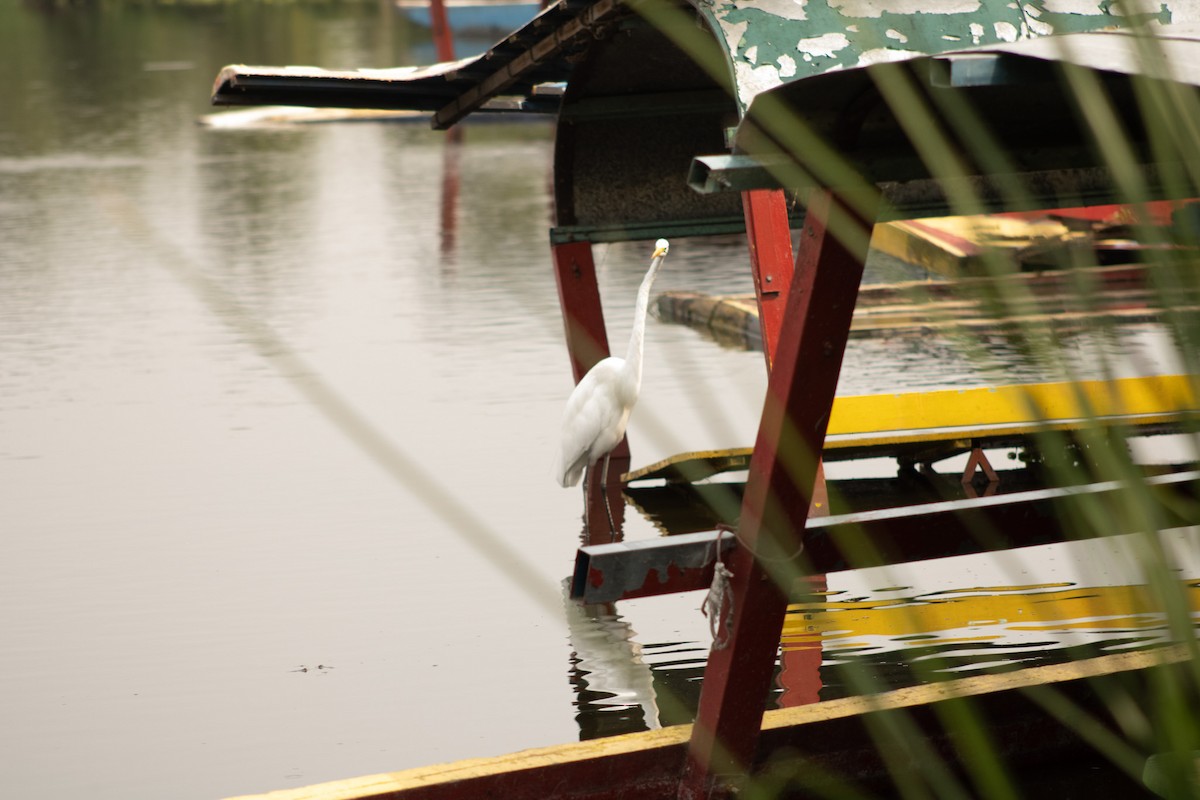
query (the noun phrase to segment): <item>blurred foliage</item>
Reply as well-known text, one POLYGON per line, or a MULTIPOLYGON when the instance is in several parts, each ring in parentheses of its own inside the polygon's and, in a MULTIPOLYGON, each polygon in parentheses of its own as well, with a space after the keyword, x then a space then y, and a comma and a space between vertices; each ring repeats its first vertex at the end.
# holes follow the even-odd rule
MULTIPOLYGON (((129 123, 150 107, 172 109, 185 122, 208 109, 208 88, 220 67, 228 63, 313 64, 332 68, 408 64, 413 37, 385 0, 27 0, 20 4, 0 2, 0 68, 6 76, 7 110, 0 131, 0 156, 79 149, 89 152, 147 152, 146 138, 164 136, 163 130, 129 123), (374 54, 373 63, 338 63, 347 52, 374 54), (348 36, 357 48, 340 46, 348 36)), ((1153 755, 1200 750, 1200 674, 1194 660, 1188 667, 1154 672, 1141 687, 1117 679, 1096 684, 1118 724, 1117 732, 1101 736, 1081 709, 1049 690, 1033 698, 1052 716, 1085 728, 1098 755, 1128 775, 1153 755)), ((1194 156, 1199 104, 1195 90, 1134 81, 1138 108, 1121 107, 1088 72, 1064 68, 1058 76, 1091 138, 1087 144, 1107 159, 1125 201, 1136 204, 1146 199, 1129 124, 1151 132, 1149 147, 1162 162, 1194 156)), ((964 780, 903 718, 873 731, 877 747, 894 766, 892 794, 907 797, 1014 797, 1014 780, 990 740, 987 718, 965 704, 940 721, 963 742, 971 761, 964 780)), ((1167 615, 1172 636, 1196 652, 1195 623, 1176 576, 1152 534, 1158 514, 1153 494, 1136 490, 1142 476, 1121 440, 1093 421, 1070 441, 1057 432, 1037 443, 1042 453, 1069 452, 1078 457, 1050 460, 1051 480, 1063 485, 1085 480, 1120 480, 1136 488, 1123 515, 1146 523, 1139 556, 1167 615)), ((1011 167, 970 104, 953 93, 925 94, 898 68, 876 69, 879 94, 918 142, 933 175, 951 182, 963 177, 966 164, 980 164, 1003 172, 1011 167)), ((1177 342, 1179 360, 1196 374, 1200 316, 1173 307, 1172 299, 1200 284, 1195 260, 1174 245, 1195 245, 1195 226, 1160 229, 1142 225, 1136 232, 1140 241, 1170 246, 1140 253, 1177 342)), ((1077 378, 1075 366, 1060 358, 1064 339, 1047 325, 1031 324, 1007 330, 1001 343, 1058 380, 1077 378)), ((795 146, 797 158, 818 174, 839 176, 866 196, 871 193, 849 163, 835 161, 831 144, 805 139, 795 146)), ((997 281, 984 300, 995 315, 1017 315, 1033 301, 1019 282, 997 281)), ((674 5, 647 9, 654 19, 679 31, 682 47, 701 34, 690 18, 679 19, 674 5)), ((1171 797, 1197 796, 1197 787, 1186 780, 1187 762, 1165 765, 1164 782, 1171 797)), ((1066 253, 1058 266, 1071 273, 1083 301, 1098 290, 1076 253, 1066 253)), ((1114 511, 1099 504, 1084 519, 1072 521, 1080 535, 1104 534, 1114 511)), ((1175 197, 1200 195, 1200 180, 1185 170, 1171 176, 1175 197)), ((878 676, 866 669, 847 678, 865 695, 882 689, 878 676)), ((998 345, 964 329, 957 336, 965 349, 983 354, 998 345)), ((1012 272, 1009 259, 983 259, 983 271, 999 278, 1012 272)), ((1110 338, 1113 322, 1098 316, 1086 322, 1087 333, 1110 338)), ((796 109, 778 108, 778 129, 797 132, 796 109)), ((980 199, 966 191, 954 199, 961 214, 980 209, 980 199)), ((1118 367, 1101 359, 1088 366, 1100 375, 1113 375, 1118 367)), ((864 796, 859 787, 839 785, 828 796, 864 796)), ((799 766, 778 791, 805 778, 799 766)), ((934 661, 914 666, 933 678, 934 661)), ((255 144, 267 151, 279 143, 260 138, 255 144)), ((1014 201, 1021 188, 1008 187, 1014 201)))

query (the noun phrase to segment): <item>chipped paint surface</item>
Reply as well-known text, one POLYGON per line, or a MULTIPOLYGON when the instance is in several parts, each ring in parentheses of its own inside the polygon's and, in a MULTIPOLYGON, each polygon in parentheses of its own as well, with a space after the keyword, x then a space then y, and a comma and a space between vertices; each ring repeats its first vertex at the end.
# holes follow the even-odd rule
POLYGON ((994 30, 995 38, 1004 42, 1012 42, 1017 40, 1019 33, 1018 28, 1011 23, 1004 21, 994 23, 994 30))
POLYGON ((982 9, 982 3, 978 0, 829 0, 829 6, 843 16, 851 18, 881 18, 886 14, 890 16, 910 16, 916 14, 956 14, 979 13, 982 9))
POLYGON ((1104 9, 1090 0, 1045 0, 1044 5, 1046 11, 1057 14, 1100 15, 1105 13, 1104 9))
POLYGON ((814 57, 823 57, 830 58, 835 57, 837 53, 851 45, 847 34, 840 33, 827 33, 820 36, 800 40, 797 44, 796 48, 805 60, 811 61, 814 57))
POLYGON ((1177 19, 1195 19, 1200 12, 1200 0, 1149 0, 1137 15, 1121 15, 1116 0, 868 0, 693 0, 714 30, 719 31, 729 52, 743 112, 756 95, 788 82, 837 69, 901 60, 973 46, 995 45, 1059 33, 1073 33, 1149 23, 1168 24, 1177 19))
POLYGON ((808 18, 805 12, 807 0, 758 0, 756 6, 766 12, 782 19, 804 20, 808 18))

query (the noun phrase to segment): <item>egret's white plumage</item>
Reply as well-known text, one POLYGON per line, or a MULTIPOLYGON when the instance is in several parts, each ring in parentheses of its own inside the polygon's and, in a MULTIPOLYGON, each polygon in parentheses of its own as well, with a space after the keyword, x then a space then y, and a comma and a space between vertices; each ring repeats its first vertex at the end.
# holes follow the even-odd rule
POLYGON ((669 248, 668 240, 660 239, 656 243, 650 266, 639 288, 629 346, 625 358, 610 356, 598 362, 575 387, 567 402, 562 421, 561 448, 556 470, 556 478, 563 487, 576 486, 585 470, 610 453, 622 439, 640 390, 645 322, 651 287, 669 248))

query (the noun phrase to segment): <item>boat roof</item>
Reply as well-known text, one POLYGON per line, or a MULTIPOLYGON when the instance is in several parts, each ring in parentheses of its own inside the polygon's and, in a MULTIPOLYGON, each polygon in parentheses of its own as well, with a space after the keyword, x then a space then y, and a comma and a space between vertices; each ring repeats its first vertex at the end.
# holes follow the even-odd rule
POLYGON ((968 107, 1008 157, 1005 166, 974 164, 962 177, 980 197, 979 212, 1021 206, 993 184, 998 173, 1020 172, 1028 209, 1126 201, 1097 152, 1076 101, 1082 73, 1110 100, 1113 119, 1132 136, 1130 151, 1159 197, 1161 160, 1140 120, 1139 85, 1147 81, 1187 88, 1200 86, 1200 0, 1167 0, 1148 13, 1121 15, 1108 0, 1042 0, 983 5, 976 0, 716 0, 561 0, 478 56, 424 67, 333 71, 310 67, 225 67, 217 77, 212 100, 217 105, 291 105, 428 111, 433 127, 444 130, 476 112, 556 113, 555 189, 557 222, 551 240, 607 241, 741 231, 744 225, 738 192, 758 188, 857 185, 886 192, 884 219, 953 213, 947 176, 934 174, 913 124, 887 86, 909 86, 933 130, 959 131, 953 145, 970 149, 959 112, 968 107))
POLYGON ((316 107, 369 108, 431 112, 435 128, 447 128, 474 112, 552 113, 557 110, 561 85, 570 75, 569 56, 590 36, 593 29, 624 8, 616 0, 582 3, 577 0, 560 0, 481 54, 451 62, 381 69, 332 70, 306 66, 285 67, 230 65, 220 70, 211 93, 213 105, 291 105, 316 107))

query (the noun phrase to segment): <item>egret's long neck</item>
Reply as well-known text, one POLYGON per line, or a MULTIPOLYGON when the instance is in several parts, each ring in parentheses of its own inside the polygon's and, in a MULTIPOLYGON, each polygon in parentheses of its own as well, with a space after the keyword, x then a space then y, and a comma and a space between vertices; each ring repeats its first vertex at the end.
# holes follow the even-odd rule
POLYGON ((639 288, 636 303, 631 335, 626 357, 625 369, 631 374, 634 387, 640 387, 642 372, 642 357, 646 319, 651 289, 659 269, 664 259, 664 255, 659 255, 652 260, 650 267, 639 288))

